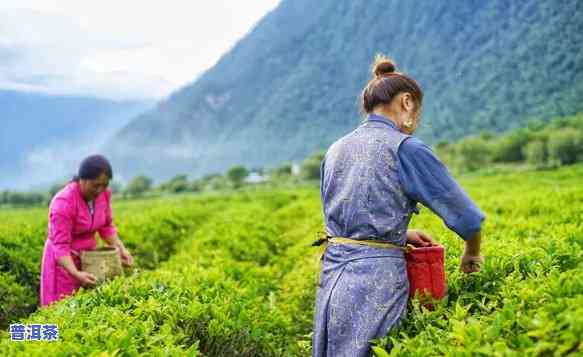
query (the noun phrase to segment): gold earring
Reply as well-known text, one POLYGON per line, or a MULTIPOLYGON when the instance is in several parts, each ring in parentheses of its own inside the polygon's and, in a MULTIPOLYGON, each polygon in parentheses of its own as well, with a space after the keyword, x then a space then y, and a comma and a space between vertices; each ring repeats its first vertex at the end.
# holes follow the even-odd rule
POLYGON ((409 117, 409 119, 404 122, 403 121, 403 126, 406 128, 411 128, 413 126, 413 122, 409 117))

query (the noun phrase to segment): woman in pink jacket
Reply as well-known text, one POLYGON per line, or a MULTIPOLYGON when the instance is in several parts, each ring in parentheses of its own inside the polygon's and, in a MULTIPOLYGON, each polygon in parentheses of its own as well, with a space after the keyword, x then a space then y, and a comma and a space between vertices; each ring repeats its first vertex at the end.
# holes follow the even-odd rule
POLYGON ((95 155, 85 158, 79 168, 78 175, 61 190, 51 201, 49 209, 48 238, 45 243, 42 262, 40 292, 41 306, 45 306, 72 294, 81 286, 93 286, 96 282, 96 278, 93 274, 82 271, 79 255, 81 250, 92 250, 96 248, 95 232, 99 233, 100 237, 110 245, 118 248, 123 265, 132 266, 133 258, 119 238, 112 219, 111 198, 111 191, 107 188, 113 175, 111 166, 107 159, 99 155, 95 155))

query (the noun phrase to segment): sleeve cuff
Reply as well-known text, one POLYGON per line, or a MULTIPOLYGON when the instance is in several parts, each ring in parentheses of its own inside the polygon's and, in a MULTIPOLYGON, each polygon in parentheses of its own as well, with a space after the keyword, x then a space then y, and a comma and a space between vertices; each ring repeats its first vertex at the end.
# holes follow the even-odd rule
POLYGON ((471 240, 477 233, 481 231, 482 227, 482 223, 485 219, 485 214, 481 213, 469 222, 468 221, 464 222, 462 221, 458 222, 454 227, 449 227, 454 231, 465 241, 471 240))
POLYGON ((109 238, 117 235, 117 231, 115 227, 107 227, 105 228, 99 229, 98 232, 99 234, 102 239, 109 238))

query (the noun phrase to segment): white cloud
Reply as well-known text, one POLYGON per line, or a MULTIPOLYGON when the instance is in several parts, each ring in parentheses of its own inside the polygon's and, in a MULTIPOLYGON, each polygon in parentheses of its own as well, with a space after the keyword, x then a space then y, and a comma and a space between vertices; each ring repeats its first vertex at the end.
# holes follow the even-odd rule
POLYGON ((148 2, 140 1, 19 0, 9 4, 0 4, 0 88, 39 91, 58 94, 83 94, 116 99, 155 98, 166 96, 170 91, 190 82, 212 65, 265 14, 276 6, 279 0, 229 1, 225 0, 148 2))

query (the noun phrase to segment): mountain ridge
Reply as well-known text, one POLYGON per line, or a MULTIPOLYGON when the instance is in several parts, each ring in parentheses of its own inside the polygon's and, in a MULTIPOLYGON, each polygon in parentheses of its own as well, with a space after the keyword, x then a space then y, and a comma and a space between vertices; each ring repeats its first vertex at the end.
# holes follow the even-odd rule
POLYGON ((284 0, 228 52, 195 82, 172 95, 153 110, 132 121, 110 142, 109 151, 122 172, 164 179, 180 172, 196 176, 222 171, 235 164, 268 167, 286 160, 299 160, 316 150, 323 149, 359 123, 358 97, 370 76, 370 65, 376 53, 385 53, 395 59, 399 69, 417 79, 425 90, 424 117, 419 135, 431 144, 442 139, 453 139, 484 130, 499 132, 517 127, 534 118, 547 118, 583 112, 583 50, 577 44, 583 42, 583 10, 583 5, 574 0, 566 1, 559 5, 529 0, 519 3, 469 1, 401 3, 397 1, 372 0, 365 3, 325 0, 316 6, 305 0, 284 0))
POLYGON ((7 90, 0 90, 0 119, 3 127, 0 133, 0 188, 16 188, 23 189, 50 185, 52 181, 59 180, 73 172, 81 159, 90 152, 97 152, 106 140, 136 116, 152 107, 154 103, 148 100, 142 101, 115 101, 83 96, 63 96, 7 90))

